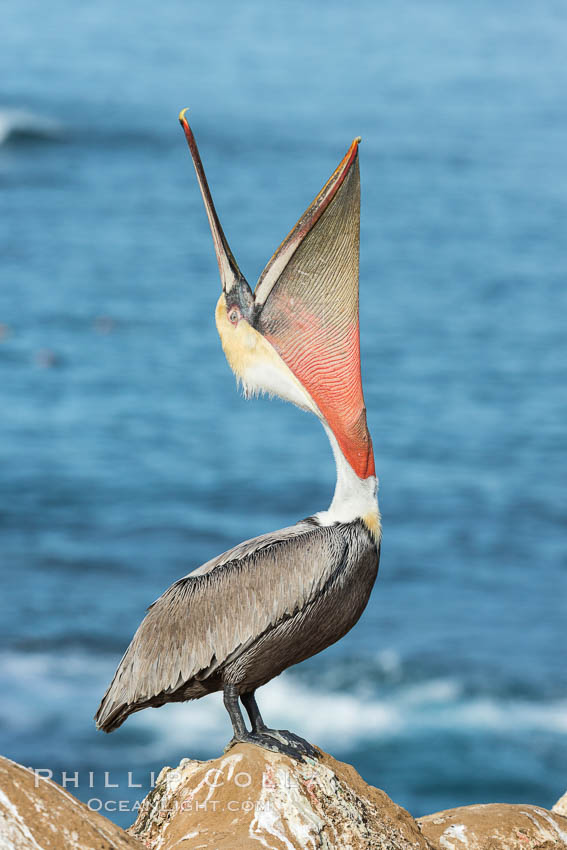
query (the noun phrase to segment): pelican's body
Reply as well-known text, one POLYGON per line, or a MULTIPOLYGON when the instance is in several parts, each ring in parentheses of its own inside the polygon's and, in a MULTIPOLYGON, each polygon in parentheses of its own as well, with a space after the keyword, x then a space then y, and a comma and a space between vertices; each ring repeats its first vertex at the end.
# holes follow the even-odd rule
POLYGON ((375 541, 361 521, 323 527, 312 517, 293 526, 240 544, 172 585, 151 607, 120 664, 121 677, 111 685, 109 709, 100 723, 107 732, 120 725, 129 714, 149 706, 198 698, 232 684, 240 695, 250 693, 292 665, 314 655, 342 637, 356 623, 366 605, 377 574, 378 559, 375 541))
POLYGON ((269 262, 254 293, 242 277, 219 223, 192 133, 182 113, 181 119, 190 147, 213 236, 223 289, 216 311, 216 323, 227 359, 247 394, 273 393, 318 416, 330 439, 337 467, 337 484, 330 508, 287 528, 246 541, 200 567, 175 583, 150 607, 123 658, 96 715, 97 726, 110 732, 135 711, 169 702, 191 700, 222 689, 236 739, 299 756, 316 753, 306 741, 286 731, 270 730, 264 725, 253 692, 288 667, 318 653, 342 637, 356 623, 366 606, 377 574, 381 532, 371 439, 367 428, 360 376, 358 313, 359 176, 356 139, 329 181, 269 262), (239 698, 247 710, 252 728, 248 732, 239 707, 239 698))

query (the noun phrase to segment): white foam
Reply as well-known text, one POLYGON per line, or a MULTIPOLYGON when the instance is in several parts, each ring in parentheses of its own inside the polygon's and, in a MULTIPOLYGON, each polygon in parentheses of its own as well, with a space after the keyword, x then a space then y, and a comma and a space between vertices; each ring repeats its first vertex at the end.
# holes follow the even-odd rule
POLYGON ((16 134, 23 133, 30 136, 53 138, 57 137, 61 134, 62 130, 61 126, 54 120, 33 113, 25 109, 0 109, 0 145, 4 144, 8 139, 16 134))
MULTIPOLYGON (((380 696, 366 682, 364 690, 353 692, 338 691, 326 685, 308 685, 290 670, 259 690, 258 701, 266 723, 274 728, 287 728, 337 752, 347 750, 355 744, 372 740, 419 737, 428 731, 451 730, 470 732, 527 733, 537 730, 567 736, 567 701, 544 702, 466 695, 458 679, 436 678, 412 685, 397 680, 380 696)), ((89 653, 56 652, 27 654, 1 653, 2 678, 0 684, 7 697, 0 710, 0 720, 10 729, 30 730, 40 725, 46 714, 65 715, 73 704, 74 717, 87 725, 114 671, 108 659, 93 658, 89 653)), ((147 756, 159 756, 165 746, 189 752, 205 740, 208 748, 223 746, 231 736, 230 723, 219 693, 201 700, 145 710, 127 720, 128 727, 150 731, 147 756)), ((400 659, 393 653, 384 657, 388 667, 398 672, 400 659)))
MULTIPOLYGON (((256 695, 266 724, 276 728, 287 728, 324 747, 333 747, 333 752, 345 751, 358 742, 403 737, 421 736, 428 731, 448 730, 498 732, 507 731, 524 733, 541 730, 558 734, 567 734, 567 702, 536 703, 480 698, 463 697, 460 684, 452 680, 434 680, 415 686, 401 686, 382 699, 366 697, 309 687, 287 673, 262 688, 256 695)), ((167 721, 156 712, 142 712, 135 721, 146 727, 155 727, 156 737, 162 747, 164 733, 170 746, 177 747, 204 740, 221 746, 230 736, 230 725, 220 694, 215 694, 190 705, 172 705, 158 711, 167 713, 167 721)))

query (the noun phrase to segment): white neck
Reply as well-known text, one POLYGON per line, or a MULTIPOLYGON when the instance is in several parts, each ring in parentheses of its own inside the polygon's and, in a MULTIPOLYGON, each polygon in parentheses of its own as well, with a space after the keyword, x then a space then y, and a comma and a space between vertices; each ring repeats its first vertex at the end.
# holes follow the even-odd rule
POLYGON ((333 499, 328 510, 317 513, 316 518, 323 525, 331 525, 337 522, 347 523, 362 518, 378 540, 381 529, 377 498, 378 481, 374 475, 362 480, 358 477, 344 456, 333 433, 327 424, 322 419, 322 423, 332 447, 337 471, 337 480, 333 499))

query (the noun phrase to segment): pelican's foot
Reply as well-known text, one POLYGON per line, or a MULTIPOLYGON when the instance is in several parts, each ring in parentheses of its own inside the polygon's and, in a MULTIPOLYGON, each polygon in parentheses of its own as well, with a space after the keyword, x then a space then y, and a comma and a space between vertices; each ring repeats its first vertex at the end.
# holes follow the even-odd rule
MULTIPOLYGON (((250 732, 238 737, 234 736, 225 748, 224 752, 226 752, 233 746, 239 743, 250 743, 268 750, 274 752, 280 753, 296 760, 303 761, 303 757, 304 753, 296 746, 286 740, 283 735, 279 735, 276 730, 268 730, 260 732, 250 732), (273 732, 277 734, 267 734, 273 732)), ((309 748, 311 746, 305 742, 304 742, 309 748)), ((297 739, 302 741, 304 739, 297 739)))
POLYGON ((305 739, 287 730, 276 730, 265 727, 261 731, 263 735, 271 737, 288 747, 292 748, 294 752, 312 759, 317 759, 320 755, 319 751, 305 739))

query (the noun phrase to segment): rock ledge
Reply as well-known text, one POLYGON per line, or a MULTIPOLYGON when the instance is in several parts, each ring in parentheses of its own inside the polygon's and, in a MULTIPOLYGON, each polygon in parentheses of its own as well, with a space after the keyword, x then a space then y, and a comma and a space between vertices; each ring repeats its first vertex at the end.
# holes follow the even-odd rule
POLYGON ((366 784, 353 768, 323 753, 321 760, 302 763, 249 745, 237 745, 221 758, 209 762, 183 761, 176 769, 164 768, 129 833, 139 839, 150 850, 167 850, 174 847, 226 850, 238 850, 255 846, 284 850, 292 848, 354 848, 398 848, 402 850, 429 850, 429 846, 410 814, 392 801, 384 792, 366 784))
POLYGON ((237 745, 220 758, 204 762, 184 759, 177 768, 165 767, 141 808, 135 824, 126 832, 90 809, 56 784, 6 759, 0 758, 0 850, 161 850, 250 850, 255 847, 273 850, 567 850, 567 818, 560 812, 565 811, 565 796, 550 811, 534 805, 487 804, 451 809, 416 820, 382 791, 365 783, 354 769, 321 752, 320 760, 301 762, 248 745, 237 745))

